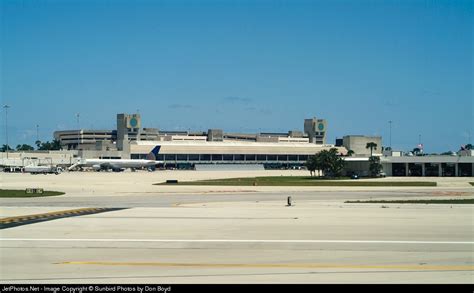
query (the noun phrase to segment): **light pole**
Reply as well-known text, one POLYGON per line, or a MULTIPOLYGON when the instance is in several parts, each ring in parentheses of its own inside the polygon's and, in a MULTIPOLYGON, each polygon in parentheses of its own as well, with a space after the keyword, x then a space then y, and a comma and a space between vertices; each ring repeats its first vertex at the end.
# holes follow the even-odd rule
POLYGON ((421 153, 423 153, 423 146, 421 140, 421 134, 419 134, 419 143, 418 147, 419 147, 421 153))
POLYGON ((36 128, 37 140, 35 141, 39 141, 39 126, 37 123, 36 128))
POLYGON ((6 143, 6 156, 8 160, 8 153, 9 149, 8 140, 8 108, 10 108, 10 106, 5 104, 3 107, 5 110, 5 125, 6 143))
POLYGON ((76 113, 77 125, 79 131, 80 129, 80 122, 79 124, 80 113, 76 113))
POLYGON ((389 131, 390 129, 389 134, 390 132, 389 139, 389 144, 391 151, 392 149, 392 122, 390 119, 389 124, 389 131))

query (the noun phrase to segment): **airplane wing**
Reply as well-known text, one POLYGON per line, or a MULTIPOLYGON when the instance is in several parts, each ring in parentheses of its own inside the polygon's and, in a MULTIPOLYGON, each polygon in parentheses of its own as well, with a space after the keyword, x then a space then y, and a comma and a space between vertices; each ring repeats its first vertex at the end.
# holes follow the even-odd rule
POLYGON ((107 164, 108 168, 113 170, 114 171, 121 171, 128 167, 126 167, 120 164, 108 163, 107 164))
POLYGON ((105 170, 109 169, 113 169, 116 167, 113 164, 109 163, 101 163, 100 166, 101 169, 105 169, 105 170))

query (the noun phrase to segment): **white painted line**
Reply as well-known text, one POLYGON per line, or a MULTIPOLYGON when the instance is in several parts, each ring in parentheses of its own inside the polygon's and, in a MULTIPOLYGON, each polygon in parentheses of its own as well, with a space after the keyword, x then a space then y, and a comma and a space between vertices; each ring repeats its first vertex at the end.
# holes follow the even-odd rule
POLYGON ((176 243, 247 243, 345 243, 376 244, 461 244, 466 245, 464 244, 474 245, 474 241, 407 241, 403 240, 399 241, 385 240, 259 240, 237 239, 158 239, 89 239, 85 238, 77 239, 51 238, 0 238, 0 241, 23 241, 36 242, 40 241, 59 242, 150 242, 163 243, 167 242, 176 243))

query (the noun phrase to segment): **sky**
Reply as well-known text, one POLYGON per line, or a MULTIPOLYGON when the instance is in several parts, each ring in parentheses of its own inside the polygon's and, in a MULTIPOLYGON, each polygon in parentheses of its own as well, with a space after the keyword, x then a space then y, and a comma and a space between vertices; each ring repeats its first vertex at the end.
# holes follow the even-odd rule
POLYGON ((117 113, 141 113, 143 126, 169 130, 203 130, 219 128, 227 132, 284 132, 303 129, 304 118, 327 119, 327 144, 345 135, 381 135, 385 145, 397 150, 413 150, 421 141, 427 154, 454 151, 474 140, 473 47, 473 1, 340 1, 256 1, 162 1, 84 0, 56 1, 1 0, 0 5, 0 86, 1 104, 10 106, 7 117, 2 107, 0 128, 1 144, 5 144, 7 123, 9 145, 34 144, 38 136, 41 141, 52 140, 54 130, 81 129, 115 129, 117 113))

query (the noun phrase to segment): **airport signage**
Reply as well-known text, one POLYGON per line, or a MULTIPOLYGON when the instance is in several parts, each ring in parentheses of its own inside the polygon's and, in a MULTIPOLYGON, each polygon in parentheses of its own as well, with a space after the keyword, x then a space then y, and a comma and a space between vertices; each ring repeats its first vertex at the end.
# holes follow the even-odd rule
POLYGON ((43 188, 26 188, 25 193, 28 194, 43 194, 44 191, 43 188))

